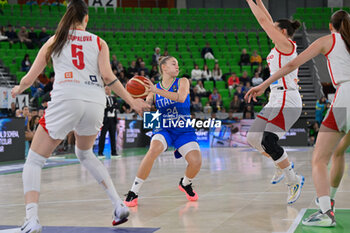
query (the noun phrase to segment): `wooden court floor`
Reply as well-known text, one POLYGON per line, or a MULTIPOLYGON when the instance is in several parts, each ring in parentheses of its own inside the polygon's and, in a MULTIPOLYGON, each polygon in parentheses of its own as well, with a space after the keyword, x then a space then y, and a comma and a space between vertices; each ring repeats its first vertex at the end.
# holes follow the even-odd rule
MULTIPOLYGON (((295 164, 295 170, 305 176, 306 181, 300 198, 294 205, 287 205, 287 188, 283 181, 275 185, 269 184, 273 171, 273 164, 269 159, 247 148, 214 148, 202 150, 203 160, 202 168, 194 183, 194 187, 200 198, 197 202, 187 202, 184 193, 178 190, 178 182, 183 175, 186 164, 184 159, 175 159, 171 152, 165 152, 156 161, 150 176, 141 189, 138 207, 131 208, 131 215, 128 222, 121 227, 161 227, 157 232, 172 233, 193 233, 262 232, 287 232, 302 208, 316 208, 314 203, 315 193, 311 175, 311 162, 312 148, 289 148, 288 153, 291 159, 295 164)), ((43 169, 39 214, 41 224, 47 226, 98 226, 109 227, 111 223, 113 210, 108 198, 96 182, 80 164, 43 169)), ((21 173, 0 175, 0 225, 22 225, 25 214, 23 200, 21 173)), ((111 175, 118 192, 121 196, 127 193, 133 181, 142 156, 128 156, 103 161, 111 175)), ((347 155, 344 177, 336 197, 336 208, 350 208, 350 183, 348 166, 350 157, 347 155)))

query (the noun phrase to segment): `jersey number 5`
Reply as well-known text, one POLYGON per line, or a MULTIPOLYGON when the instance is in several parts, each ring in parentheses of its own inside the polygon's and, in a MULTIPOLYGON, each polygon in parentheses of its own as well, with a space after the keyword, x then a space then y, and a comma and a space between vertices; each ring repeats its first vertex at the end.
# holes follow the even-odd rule
POLYGON ((84 54, 82 50, 83 46, 81 45, 72 44, 71 46, 72 56, 72 61, 74 65, 74 66, 80 70, 84 69, 85 65, 84 60, 84 54))

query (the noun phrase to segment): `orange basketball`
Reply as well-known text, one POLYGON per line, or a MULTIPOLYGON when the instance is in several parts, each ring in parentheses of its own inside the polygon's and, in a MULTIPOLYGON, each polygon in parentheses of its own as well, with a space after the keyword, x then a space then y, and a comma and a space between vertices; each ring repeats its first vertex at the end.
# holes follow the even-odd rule
POLYGON ((133 98, 142 98, 142 99, 146 98, 148 94, 148 90, 146 89, 144 80, 148 80, 145 77, 141 76, 135 76, 129 80, 126 85, 126 89, 130 94, 133 98))

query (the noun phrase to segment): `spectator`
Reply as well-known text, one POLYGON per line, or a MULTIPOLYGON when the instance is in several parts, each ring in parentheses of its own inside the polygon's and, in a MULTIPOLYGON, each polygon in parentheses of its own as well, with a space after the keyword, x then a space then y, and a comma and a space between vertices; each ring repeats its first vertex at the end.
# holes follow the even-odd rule
POLYGON ((212 107, 209 102, 210 101, 208 101, 203 109, 203 112, 206 114, 211 114, 213 110, 212 111, 212 107))
POLYGON ((315 143, 318 135, 319 129, 319 123, 317 121, 312 124, 312 125, 309 129, 309 143, 312 147, 315 143))
POLYGON ((41 84, 45 85, 49 82, 49 78, 47 77, 45 73, 45 68, 40 75, 39 74, 38 78, 41 84))
POLYGON ((160 54, 160 49, 161 48, 157 47, 155 48, 155 52, 152 56, 152 65, 158 65, 159 63, 159 59, 161 55, 160 54))
POLYGON ((132 78, 134 76, 138 73, 138 71, 136 67, 136 61, 132 61, 127 71, 127 74, 128 78, 132 78))
POLYGON ((242 101, 237 94, 235 94, 231 102, 230 103, 230 111, 232 111, 234 113, 238 112, 242 112, 243 103, 242 101))
POLYGON ((50 77, 50 79, 48 83, 44 86, 43 91, 43 99, 45 99, 49 100, 50 98, 50 92, 52 91, 55 78, 55 73, 53 72, 51 72, 50 77))
POLYGON ((17 109, 16 112, 16 116, 17 118, 22 117, 23 117, 23 113, 21 109, 17 109))
POLYGON ((200 98, 197 96, 196 95, 193 102, 192 100, 192 111, 195 112, 201 112, 203 107, 202 108, 202 103, 200 102, 200 98))
POLYGON ((232 91, 235 87, 239 85, 240 81, 239 82, 239 78, 235 72, 232 72, 231 76, 229 77, 227 83, 228 81, 228 85, 230 93, 232 93, 232 91))
POLYGON ((29 54, 25 54, 23 61, 22 59, 21 67, 21 71, 23 71, 28 72, 30 68, 32 63, 31 62, 29 58, 29 54))
POLYGON ((145 77, 145 78, 149 79, 149 77, 145 72, 145 70, 140 70, 140 71, 139 75, 145 77))
POLYGON ((118 74, 121 72, 125 72, 125 70, 122 64, 122 63, 119 62, 117 66, 117 70, 116 68, 118 74))
POLYGON ((250 82, 250 79, 248 75, 247 71, 243 71, 242 75, 239 79, 241 83, 242 82, 245 87, 247 83, 250 82))
POLYGON ((209 99, 211 106, 216 106, 217 101, 220 101, 221 103, 221 96, 218 92, 216 88, 214 88, 212 94, 209 95, 209 99))
POLYGON ((154 83, 159 81, 160 73, 159 74, 157 65, 152 65, 152 68, 150 72, 150 75, 149 75, 152 82, 154 83))
POLYGON ((210 45, 207 41, 206 45, 207 46, 203 48, 201 52, 201 57, 205 59, 215 59, 213 50, 212 49, 210 46, 210 45))
POLYGON ((0 26, 0 41, 8 41, 8 37, 6 35, 5 28, 2 26, 0 26))
POLYGON ((118 69, 117 68, 119 64, 119 60, 118 62, 117 58, 115 54, 112 55, 111 66, 112 70, 118 69))
POLYGON ((31 89, 31 93, 32 97, 30 100, 31 103, 35 103, 33 102, 38 99, 43 93, 44 85, 39 82, 39 79, 36 79, 30 88, 31 89))
POLYGON ((34 47, 31 39, 29 39, 29 35, 26 29, 26 27, 22 26, 20 31, 18 32, 18 36, 21 43, 24 43, 27 47, 29 49, 33 49, 34 47))
POLYGON ((16 109, 17 111, 15 102, 11 102, 11 107, 8 112, 8 117, 15 117, 16 115, 16 109))
POLYGON ((169 54, 167 50, 165 50, 163 54, 163 56, 169 56, 169 54))
POLYGON ((196 64, 195 63, 194 68, 191 72, 191 76, 192 80, 193 80, 197 81, 202 79, 202 70, 200 70, 198 65, 196 64))
POLYGON ((258 53, 257 55, 257 50, 254 50, 253 53, 250 58, 250 62, 252 66, 255 65, 256 65, 260 66, 262 62, 262 59, 260 55, 258 53))
POLYGON ((37 115, 33 115, 29 123, 29 129, 34 135, 36 130, 39 125, 39 123, 40 117, 37 115))
POLYGON ((221 112, 223 108, 222 103, 222 101, 218 100, 217 100, 215 104, 216 105, 211 106, 213 107, 213 112, 216 113, 221 112))
POLYGON ((121 110, 121 113, 131 113, 132 111, 131 107, 125 102, 123 102, 121 110))
POLYGON ((141 69, 141 64, 143 61, 144 60, 140 57, 138 57, 136 61, 136 63, 135 67, 137 68, 137 72, 139 72, 140 67, 141 69))
MULTIPOLYGON (((44 113, 44 109, 39 109, 38 111, 38 115, 40 118, 43 117, 44 113)), ((47 103, 47 102, 46 101, 46 103, 47 103)))
POLYGON ((140 64, 140 67, 138 71, 140 75, 141 70, 142 71, 144 71, 144 75, 148 75, 147 76, 149 75, 149 71, 147 67, 145 67, 145 62, 142 61, 140 64))
POLYGON ((120 81, 123 85, 124 87, 128 81, 128 79, 125 75, 125 73, 126 72, 122 71, 120 72, 118 77, 120 81))
POLYGON ((220 68, 218 63, 215 63, 213 71, 212 70, 212 75, 215 81, 223 80, 222 79, 222 70, 220 68))
POLYGON ((200 79, 198 82, 197 80, 197 85, 195 87, 197 90, 198 95, 201 97, 206 96, 204 97, 208 96, 207 92, 208 91, 204 88, 203 83, 200 79))
POLYGON ((322 96, 324 97, 319 98, 321 99, 316 102, 316 109, 315 114, 316 122, 320 125, 324 117, 324 116, 323 112, 324 113, 326 109, 326 105, 328 101, 327 101, 326 97, 322 96))
POLYGON ((8 25, 8 29, 5 33, 5 36, 9 37, 8 38, 8 40, 10 43, 11 44, 19 42, 19 39, 11 24, 8 25))
POLYGON ((249 104, 245 106, 243 113, 243 119, 254 119, 255 117, 255 113, 254 113, 252 105, 249 104))
POLYGON ((28 34, 28 38, 32 41, 33 45, 34 46, 38 46, 39 48, 40 44, 39 39, 37 34, 34 29, 34 27, 30 27, 30 32, 28 34))
POLYGON ((42 100, 38 108, 38 115, 41 117, 42 116, 40 112, 40 110, 44 110, 43 111, 47 108, 48 102, 50 99, 49 99, 45 97, 46 98, 42 98, 42 100))
POLYGON ((241 71, 242 71, 242 66, 250 65, 250 55, 248 54, 246 49, 242 49, 242 52, 240 56, 240 60, 239 63, 241 71))
POLYGON ((212 79, 212 74, 210 70, 208 68, 207 64, 204 64, 203 69, 201 76, 203 80, 208 81, 212 79))
POLYGON ((39 40, 41 44, 42 42, 42 44, 46 42, 50 37, 50 35, 46 32, 46 28, 44 26, 39 34, 39 40))
POLYGON ((253 78, 252 79, 252 84, 253 86, 257 86, 261 84, 262 82, 263 84, 263 79, 259 76, 259 72, 255 72, 255 74, 253 78))
POLYGON ((262 77, 264 81, 270 77, 270 70, 268 66, 269 65, 265 65, 260 74, 260 77, 262 77))

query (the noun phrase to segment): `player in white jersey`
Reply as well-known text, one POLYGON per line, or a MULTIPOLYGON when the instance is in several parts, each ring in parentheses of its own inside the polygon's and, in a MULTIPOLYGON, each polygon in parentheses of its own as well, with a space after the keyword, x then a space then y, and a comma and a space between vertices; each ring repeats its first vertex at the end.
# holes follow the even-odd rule
POLYGON ((28 88, 42 71, 51 57, 53 62, 55 74, 55 80, 52 93, 52 98, 35 134, 24 167, 22 176, 26 208, 26 220, 21 229, 22 233, 28 233, 41 232, 42 228, 38 220, 38 205, 40 188, 41 170, 49 156, 71 130, 75 130, 76 143, 75 152, 82 165, 87 169, 103 188, 113 203, 114 213, 113 226, 126 221, 129 214, 128 209, 118 195, 107 170, 91 150, 98 132, 101 128, 105 106, 104 83, 108 86, 141 115, 144 108, 150 108, 142 99, 134 100, 114 75, 110 66, 108 44, 95 35, 85 31, 88 20, 88 8, 84 0, 72 0, 60 22, 54 36, 49 39, 41 48, 30 70, 21 81, 19 85, 12 89, 13 98, 28 88))
MULTIPOLYGON (((350 61, 350 16, 348 12, 340 10, 332 15, 329 26, 330 30, 332 34, 320 38, 310 45, 307 49, 277 72, 272 75, 269 79, 257 87, 251 89, 246 95, 249 102, 252 97, 256 102, 256 96, 259 96, 269 85, 285 75, 291 72, 312 58, 320 54, 324 54, 327 59, 330 76, 334 86, 337 89, 336 94, 329 111, 322 123, 317 139, 312 160, 312 173, 317 195, 320 210, 302 221, 304 225, 315 226, 322 226, 327 227, 336 225, 330 198, 330 186, 328 181, 327 166, 333 153, 336 149, 335 155, 339 151, 343 152, 348 145, 350 126, 350 94, 349 90, 350 86, 350 71, 349 67, 350 61)), ((344 160, 339 161, 344 163, 344 160)))
MULTIPOLYGON (((297 77, 298 70, 296 69, 289 74, 276 81, 270 85, 271 91, 268 104, 262 110, 258 115, 250 129, 247 136, 247 140, 250 145, 266 156, 272 158, 276 168, 275 173, 271 181, 272 184, 279 183, 285 176, 287 180, 288 190, 287 204, 292 204, 299 198, 304 181, 303 175, 297 175, 294 171, 294 164, 289 161, 286 151, 278 144, 278 140, 287 132, 297 120, 301 114, 302 104, 301 98, 298 90, 297 77)), ((271 73, 273 74, 290 61, 297 56, 296 49, 296 44, 291 39, 295 31, 300 27, 300 23, 297 21, 292 22, 287 19, 282 19, 278 20, 274 23, 270 15, 264 6, 261 0, 257 0, 255 4, 252 0, 246 0, 257 20, 275 45, 266 59, 271 73)))

